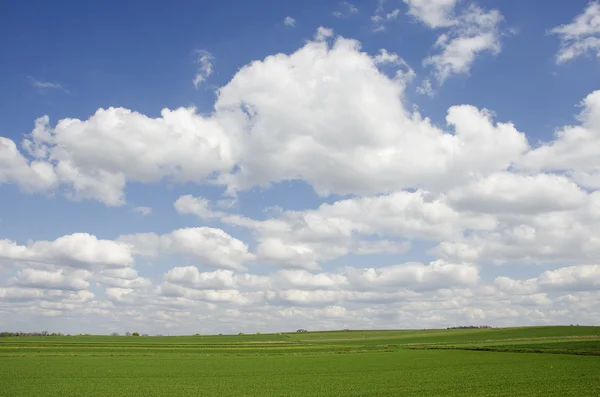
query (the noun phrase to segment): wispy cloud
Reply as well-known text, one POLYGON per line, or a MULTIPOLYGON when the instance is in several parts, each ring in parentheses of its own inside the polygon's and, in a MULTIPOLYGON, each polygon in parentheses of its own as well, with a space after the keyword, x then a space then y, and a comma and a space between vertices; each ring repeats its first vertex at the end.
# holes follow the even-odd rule
POLYGON ((371 16, 371 19, 374 24, 373 32, 380 32, 386 29, 385 23, 396 20, 400 14, 400 9, 395 9, 391 11, 386 13, 384 8, 385 0, 379 0, 378 5, 375 11, 375 15, 371 16))
POLYGON ((556 27, 550 30, 550 34, 555 34, 559 36, 561 41, 561 47, 556 56, 556 64, 564 63, 580 56, 595 55, 600 58, 600 2, 595 1, 590 3, 583 13, 579 15, 570 23, 556 27))
MULTIPOLYGON (((437 80, 441 85, 450 75, 468 74, 477 57, 483 53, 489 53, 495 55, 501 52, 500 30, 499 26, 503 19, 502 14, 496 10, 485 10, 473 4, 458 15, 449 16, 451 23, 450 28, 438 37, 434 47, 436 52, 424 60, 424 65, 432 67, 437 80)), ((437 25, 429 23, 430 26, 442 26, 438 21, 437 25)))
POLYGON ((54 89, 61 90, 65 92, 69 91, 60 84, 55 82, 49 82, 36 79, 32 76, 28 76, 28 79, 32 87, 42 90, 54 89))
POLYGON ((286 16, 284 19, 284 25, 292 27, 295 27, 296 25, 296 21, 294 18, 290 16, 286 16))
POLYGON ((343 1, 339 3, 339 9, 333 12, 333 16, 337 18, 347 18, 358 13, 358 8, 349 2, 347 1, 343 1))
POLYGON ((132 210, 133 212, 146 216, 152 213, 152 209, 151 207, 143 206, 137 206, 139 207, 134 207, 132 210))
POLYGON ((195 52, 198 57, 196 62, 199 66, 198 70, 193 80, 194 87, 196 88, 210 76, 213 72, 213 66, 212 62, 215 58, 211 53, 205 50, 196 50, 195 52))

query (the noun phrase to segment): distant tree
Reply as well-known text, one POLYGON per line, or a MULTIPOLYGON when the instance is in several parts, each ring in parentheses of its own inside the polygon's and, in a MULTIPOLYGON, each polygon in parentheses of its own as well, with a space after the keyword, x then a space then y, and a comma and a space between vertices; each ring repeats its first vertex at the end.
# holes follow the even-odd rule
POLYGON ((125 334, 125 336, 131 336, 131 333, 127 331, 125 334))
POLYGON ((118 332, 115 332, 111 333, 111 336, 119 336, 119 333, 118 332))
POLYGON ((309 332, 305 329, 299 329, 295 332, 302 333, 309 332))
POLYGON ((133 334, 132 332, 132 336, 137 337, 141 336, 140 335, 138 332, 134 332, 133 334))
POLYGON ((149 335, 147 334, 142 334, 143 337, 147 337, 149 335))
POLYGON ((240 336, 241 336, 245 334, 241 332, 237 334, 239 335, 240 336))

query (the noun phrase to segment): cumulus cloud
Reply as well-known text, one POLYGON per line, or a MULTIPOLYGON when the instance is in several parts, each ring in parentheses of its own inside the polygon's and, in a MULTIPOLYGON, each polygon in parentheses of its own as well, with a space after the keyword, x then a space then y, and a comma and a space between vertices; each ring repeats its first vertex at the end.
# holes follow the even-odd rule
POLYGON ((0 261, 10 261, 48 265, 56 265, 82 269, 109 268, 129 267, 133 262, 131 251, 127 245, 109 240, 101 240, 92 235, 84 233, 76 233, 61 237, 53 241, 37 241, 27 245, 20 245, 13 241, 7 240, 0 240, 0 261))
POLYGON ((465 211, 489 213, 531 214, 557 211, 574 210, 579 208, 587 201, 587 194, 572 181, 566 177, 552 174, 523 175, 505 172, 491 175, 474 183, 451 190, 448 194, 450 204, 455 208, 465 211))
POLYGON ((339 194, 366 194, 419 187, 432 188, 455 183, 476 173, 487 173, 506 169, 528 146, 525 136, 510 124, 494 123, 490 113, 470 106, 457 106, 449 109, 447 119, 455 133, 444 131, 432 125, 430 121, 406 110, 402 101, 404 83, 390 78, 380 71, 374 61, 383 59, 381 53, 373 57, 361 51, 358 41, 339 38, 331 48, 326 42, 312 42, 291 55, 278 55, 242 68, 228 85, 221 89, 217 107, 250 108, 250 133, 242 135, 241 149, 242 165, 237 172, 222 176, 221 180, 228 185, 230 191, 286 180, 301 179, 311 184, 320 195, 339 194))
MULTIPOLYGON (((405 88, 415 73, 400 55, 384 49, 368 54, 357 41, 336 36, 331 28, 319 27, 313 39, 289 54, 276 54, 243 66, 218 92, 213 111, 202 115, 192 108, 166 109, 155 119, 124 108, 100 109, 86 120, 64 119, 51 126, 48 117, 40 117, 19 150, 13 139, 0 138, 0 183, 15 183, 25 192, 63 193, 73 200, 94 199, 109 205, 124 205, 127 183, 165 183, 198 185, 209 184, 224 190, 224 197, 213 202, 200 193, 181 195, 172 205, 179 214, 193 216, 200 226, 173 230, 127 234, 108 241, 83 232, 24 244, 0 239, 0 312, 5 322, 37 324, 45 316, 69 320, 94 319, 108 330, 142 324, 160 332, 276 331, 299 328, 434 327, 470 323, 509 325, 581 322, 586 318, 599 318, 600 208, 600 151, 600 93, 592 92, 583 100, 576 124, 559 128, 553 140, 531 147, 525 134, 511 123, 498 120, 492 111, 460 103, 446 110, 446 125, 437 125, 405 102, 405 88), (324 200, 300 209, 273 207, 264 212, 239 210, 247 191, 289 181, 304 181, 324 200), (518 266, 538 265, 537 277, 522 277, 518 266), (136 266, 135 259, 152 261, 152 266, 136 266)), ((496 40, 499 13, 444 0, 406 0, 410 15, 432 29, 446 29, 438 55, 445 74, 463 73, 486 47, 459 40, 496 40)), ((423 93, 432 93, 432 82, 424 79, 423 93)), ((136 206, 133 211, 145 214, 150 208, 136 206)))
POLYGON ((177 229, 167 234, 160 235, 153 233, 143 233, 119 236, 118 242, 131 246, 134 254, 142 256, 155 257, 162 253, 171 253, 180 254, 197 261, 198 265, 239 270, 245 269, 244 262, 253 260, 254 256, 248 252, 248 246, 241 241, 231 236, 220 229, 205 227, 177 229))
POLYGON ((210 201, 202 197, 195 197, 191 195, 185 195, 178 198, 174 204, 174 207, 178 213, 183 214, 192 214, 202 219, 206 219, 214 217, 219 215, 219 212, 216 213, 210 209, 211 204, 210 201))
POLYGON ((99 109, 89 120, 62 119, 52 128, 47 117, 40 118, 36 123, 36 127, 23 144, 28 153, 41 162, 52 162, 58 180, 70 188, 70 196, 74 199, 92 198, 109 205, 121 205, 125 202, 123 190, 127 181, 150 183, 168 178, 181 182, 200 182, 208 178, 215 170, 233 167, 233 149, 220 123, 216 119, 200 117, 193 108, 172 110, 163 109, 161 117, 153 119, 141 114, 122 108, 99 109))
POLYGON ((544 171, 565 172, 582 185, 592 189, 600 188, 600 91, 594 91, 583 100, 580 105, 583 109, 578 116, 579 125, 566 126, 558 130, 553 141, 542 144, 533 150, 529 151, 519 163, 521 168, 532 171, 544 171))
POLYGON ((0 137, 0 184, 7 183, 13 183, 19 186, 23 190, 29 192, 47 192, 53 190, 58 182, 58 178, 52 165, 44 161, 31 161, 24 157, 19 151, 15 143, 8 138, 0 137))
POLYGON ((582 14, 576 16, 572 22, 564 25, 558 26, 550 30, 550 33, 560 37, 561 46, 556 56, 556 62, 559 64, 567 62, 581 56, 594 55, 600 58, 600 2, 596 1, 591 1, 582 14))
POLYGON ((77 291, 84 290, 88 288, 90 284, 87 280, 91 277, 91 273, 84 270, 75 271, 65 275, 65 270, 51 271, 39 270, 27 268, 18 272, 17 276, 8 282, 23 287, 46 289, 67 290, 77 291))
POLYGON ((332 30, 320 27, 315 39, 290 55, 280 54, 250 64, 240 69, 228 84, 219 89, 214 113, 206 116, 199 115, 194 108, 164 109, 157 119, 123 108, 100 109, 87 120, 63 119, 52 127, 47 117, 40 118, 31 134, 22 142, 26 151, 34 160, 30 162, 11 145, 6 147, 11 159, 2 179, 24 183, 39 174, 37 185, 65 187, 67 196, 75 200, 94 199, 109 205, 122 205, 125 201, 124 189, 128 182, 155 183, 165 180, 181 183, 214 183, 226 186, 228 194, 233 195, 238 191, 288 180, 303 179, 313 186, 319 195, 342 194, 374 194, 410 188, 445 188, 475 175, 505 170, 528 147, 526 137, 510 124, 496 123, 489 112, 469 106, 454 106, 448 110, 449 132, 437 127, 417 112, 407 110, 403 101, 404 88, 415 72, 399 56, 383 49, 373 56, 361 51, 358 41, 338 37, 332 44, 325 39, 333 36, 332 30), (389 77, 382 69, 395 67, 395 76, 389 77))

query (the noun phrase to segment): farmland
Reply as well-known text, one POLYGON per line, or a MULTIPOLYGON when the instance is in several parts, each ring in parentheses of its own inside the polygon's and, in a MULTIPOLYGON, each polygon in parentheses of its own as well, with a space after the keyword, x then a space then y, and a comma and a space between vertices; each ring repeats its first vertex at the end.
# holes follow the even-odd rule
POLYGON ((8 337, 0 339, 0 396, 181 396, 190 395, 213 396, 227 395, 238 396, 368 396, 424 395, 469 396, 600 395, 600 327, 532 327, 526 328, 395 331, 349 331, 242 335, 161 337, 85 336, 8 337))

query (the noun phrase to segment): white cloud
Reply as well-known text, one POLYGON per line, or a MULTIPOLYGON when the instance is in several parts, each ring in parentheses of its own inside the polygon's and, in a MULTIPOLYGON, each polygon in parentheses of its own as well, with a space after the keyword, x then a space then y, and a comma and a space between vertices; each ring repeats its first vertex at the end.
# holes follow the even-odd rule
POLYGON ((214 217, 220 213, 213 212, 210 208, 210 201, 202 197, 195 197, 191 195, 185 195, 178 198, 174 204, 174 207, 178 213, 183 214, 192 214, 202 219, 206 219, 214 217))
POLYGON ((9 240, 0 240, 0 261, 13 261, 25 263, 34 263, 44 265, 56 265, 83 269, 128 267, 134 262, 129 247, 123 244, 109 240, 101 240, 92 235, 84 233, 76 233, 61 237, 53 241, 37 241, 24 246, 9 240))
POLYGON ((128 289, 141 289, 150 287, 152 284, 150 280, 139 276, 137 271, 132 268, 120 268, 118 269, 106 269, 95 275, 94 279, 105 286, 128 289))
POLYGON ((213 74, 213 66, 214 56, 209 52, 205 50, 196 50, 195 53, 197 57, 196 63, 199 65, 198 70, 193 80, 194 87, 196 88, 209 77, 213 74))
POLYGON ((417 87, 416 92, 417 90, 417 93, 431 97, 435 94, 434 93, 431 81, 428 79, 426 79, 422 81, 421 85, 417 87))
MULTIPOLYGON (((127 182, 156 183, 166 180, 182 183, 218 183, 227 186, 229 195, 256 185, 263 186, 287 180, 304 179, 321 195, 338 194, 373 194, 409 188, 443 189, 477 176, 505 170, 527 147, 525 136, 508 124, 494 123, 490 113, 468 106, 456 106, 449 109, 447 120, 454 131, 443 131, 417 113, 406 109, 403 102, 404 88, 415 72, 397 55, 384 50, 373 56, 361 51, 359 42, 338 37, 332 45, 325 39, 333 35, 333 30, 321 27, 316 34, 316 39, 290 55, 278 54, 242 67, 230 82, 219 90, 214 112, 207 116, 199 115, 194 108, 161 111, 161 117, 153 118, 122 108, 100 109, 87 120, 63 119, 51 128, 47 117, 40 118, 31 134, 23 143, 37 167, 46 178, 48 186, 65 185, 67 196, 73 199, 96 199, 108 205, 122 205, 125 201, 124 189, 127 182), (399 66, 394 77, 388 77, 379 67, 399 66), (474 133, 480 128, 485 134, 474 133)), ((15 177, 21 167, 28 173, 27 161, 13 148, 6 179, 31 180, 31 175, 15 177)))
POLYGON ((134 326, 151 332, 188 333, 246 332, 291 330, 303 327, 313 330, 351 328, 406 327, 427 328, 465 324, 516 325, 523 324, 586 323, 585 318, 597 318, 600 296, 597 292, 598 280, 597 265, 560 268, 530 279, 499 277, 491 283, 482 283, 475 266, 437 261, 431 264, 409 263, 377 268, 349 267, 326 273, 312 273, 301 270, 285 270, 259 276, 247 273, 236 273, 226 270, 202 272, 193 267, 174 268, 166 273, 164 282, 155 289, 144 288, 108 287, 101 298, 85 290, 73 291, 45 289, 30 287, 0 287, 0 306, 5 320, 16 321, 16 325, 35 318, 37 326, 44 326, 43 316, 62 317, 62 324, 72 324, 79 317, 102 319, 101 325, 96 327, 97 332, 126 329, 134 326))
POLYGON ((287 15, 284 19, 284 25, 292 27, 295 27, 296 25, 296 19, 292 17, 288 16, 287 15))
POLYGON ((239 171, 221 176, 221 181, 229 186, 229 192, 286 180, 302 179, 311 184, 320 195, 339 194, 366 194, 419 187, 438 189, 475 175, 505 170, 528 147, 526 137, 509 124, 494 124, 490 113, 470 106, 457 106, 449 109, 447 121, 454 129, 454 135, 431 125, 429 120, 406 110, 402 101, 404 82, 389 78, 378 69, 374 58, 361 51, 357 41, 339 38, 331 48, 326 42, 312 42, 291 55, 278 55, 242 68, 228 85, 221 89, 216 109, 250 108, 249 133, 242 135, 239 171))
POLYGON ((353 15, 358 14, 359 10, 356 6, 347 1, 343 1, 339 3, 338 7, 339 9, 333 12, 332 15, 337 18, 347 18, 353 15))
POLYGON ((317 30, 314 36, 315 41, 320 42, 322 42, 329 38, 333 36, 333 31, 331 28, 327 28, 320 26, 317 30))
POLYGON ((432 67, 438 82, 443 83, 449 76, 457 74, 468 74, 476 58, 482 53, 489 53, 496 56, 501 50, 499 25, 503 18, 500 12, 496 10, 485 11, 476 5, 472 5, 459 15, 453 18, 449 30, 438 37, 434 47, 438 52, 424 60, 424 65, 432 67))
POLYGON ((377 8, 375 12, 375 15, 371 16, 371 21, 374 23, 373 32, 378 32, 382 31, 386 29, 386 24, 397 19, 400 14, 400 9, 395 9, 389 12, 385 12, 383 5, 385 2, 380 0, 377 8))
POLYGON ((245 269, 244 262, 253 260, 254 256, 248 252, 248 246, 241 241, 234 238, 220 229, 205 227, 177 229, 168 234, 158 235, 154 233, 144 233, 120 236, 118 241, 133 246, 133 254, 144 256, 155 257, 162 253, 176 253, 197 261, 197 265, 202 266, 241 270, 245 269))
POLYGON ((359 255, 365 255, 377 253, 403 253, 409 248, 408 240, 418 239, 435 241, 459 238, 465 229, 480 230, 493 230, 496 225, 495 218, 484 215, 460 214, 443 201, 425 192, 418 191, 413 193, 399 192, 392 194, 343 200, 330 204, 322 204, 317 210, 295 211, 284 211, 276 217, 262 221, 257 221, 235 215, 219 214, 221 222, 254 229, 258 245, 256 252, 258 261, 263 261, 281 267, 290 267, 310 269, 319 269, 319 263, 353 253, 359 255))
POLYGON ((75 291, 87 289, 90 285, 88 280, 92 274, 85 270, 74 271, 66 274, 65 270, 51 271, 39 270, 27 268, 19 271, 16 277, 12 279, 9 283, 24 287, 45 289, 68 290, 75 291))
POLYGON ((582 110, 578 117, 580 125, 566 126, 556 132, 555 140, 541 145, 528 153, 519 164, 521 168, 532 171, 560 171, 568 173, 574 180, 583 185, 595 189, 600 188, 600 91, 594 91, 585 98, 581 104, 582 110))
POLYGON ((431 253, 450 260, 478 262, 479 263, 489 261, 499 264, 533 264, 556 263, 582 264, 600 261, 600 238, 597 237, 600 232, 599 218, 594 213, 594 207, 588 204, 596 200, 595 193, 587 198, 579 208, 569 211, 545 212, 537 213, 533 209, 530 214, 523 213, 523 205, 520 212, 497 215, 498 222, 493 229, 473 232, 466 236, 442 242, 431 253))
MULTIPOLYGON (((87 120, 63 119, 52 128, 46 116, 39 119, 20 152, 12 139, 0 138, 0 183, 15 183, 24 191, 68 194, 73 199, 95 199, 110 205, 124 204, 127 183, 176 183, 211 184, 226 190, 225 198, 212 202, 201 196, 183 195, 174 202, 174 210, 223 227, 182 228, 166 233, 135 233, 107 241, 84 233, 22 244, 9 240, 0 240, 0 314, 7 323, 43 325, 43 317, 57 317, 81 325, 90 319, 108 329, 143 325, 160 331, 207 332, 365 327, 436 327, 470 322, 504 325, 560 323, 599 318, 600 208, 600 144, 600 91, 586 96, 576 125, 561 127, 553 140, 531 148, 524 133, 510 123, 498 122, 491 111, 463 104, 448 108, 445 126, 437 126, 406 105, 404 91, 414 72, 401 56, 384 49, 372 55, 361 50, 359 42, 335 36, 331 29, 320 27, 313 40, 291 54, 276 54, 242 67, 218 92, 214 110, 201 116, 195 109, 165 110, 155 119, 124 109, 101 109, 87 120), (256 220, 242 215, 244 191, 287 181, 304 181, 328 201, 299 211, 273 206, 256 220), (538 277, 519 277, 519 266, 540 265, 538 277), (406 261, 431 247, 427 263, 406 261), (134 258, 152 261, 152 267, 136 268, 134 258)), ((471 6, 456 13, 447 1, 407 1, 413 16, 432 28, 448 28, 439 55, 443 57, 457 39, 479 37, 486 28, 495 35, 500 15, 471 6)), ((433 93, 430 79, 422 85, 423 93, 433 93)), ((471 67, 468 61, 448 74, 471 67)), ((133 211, 148 212, 143 206, 133 211)))
POLYGON ((581 190, 578 186, 566 177, 552 174, 539 174, 531 176, 512 173, 500 173, 491 175, 472 184, 451 190, 448 194, 450 204, 455 208, 465 211, 492 213, 529 214, 557 211, 573 210, 581 207, 587 200, 587 194, 581 190))
POLYGON ((580 265, 561 268, 556 270, 543 272, 538 279, 539 287, 546 290, 555 290, 578 291, 586 290, 591 291, 597 291, 600 287, 600 265, 580 265))
POLYGON ((0 137, 0 184, 7 183, 12 183, 16 184, 23 190, 27 192, 41 192, 53 190, 57 184, 58 180, 53 166, 47 162, 43 161, 30 161, 21 154, 17 148, 16 144, 8 138, 0 137))
POLYGON ((571 23, 553 28, 549 32, 560 36, 561 47, 556 56, 556 60, 557 64, 564 63, 581 56, 591 55, 595 55, 600 58, 600 3, 596 1, 592 1, 588 5, 584 12, 576 17, 571 23))
MULTIPOLYGON (((234 165, 234 149, 231 144, 222 124, 215 118, 200 117, 193 108, 172 110, 164 109, 159 118, 153 118, 122 108, 100 109, 87 120, 61 119, 53 129, 50 125, 47 117, 38 119, 34 130, 24 142, 24 147, 38 161, 31 164, 43 164, 47 161, 54 163, 56 178, 70 188, 70 197, 74 199, 96 199, 108 205, 122 205, 125 200, 123 190, 127 181, 151 183, 167 178, 181 182, 202 182, 218 170, 228 169, 234 165)), ((13 166, 13 174, 20 169, 13 166)))
POLYGON ((459 0, 403 0, 409 7, 408 15, 410 15, 419 20, 429 27, 434 28, 447 27, 456 24, 454 17, 454 8, 459 0))

